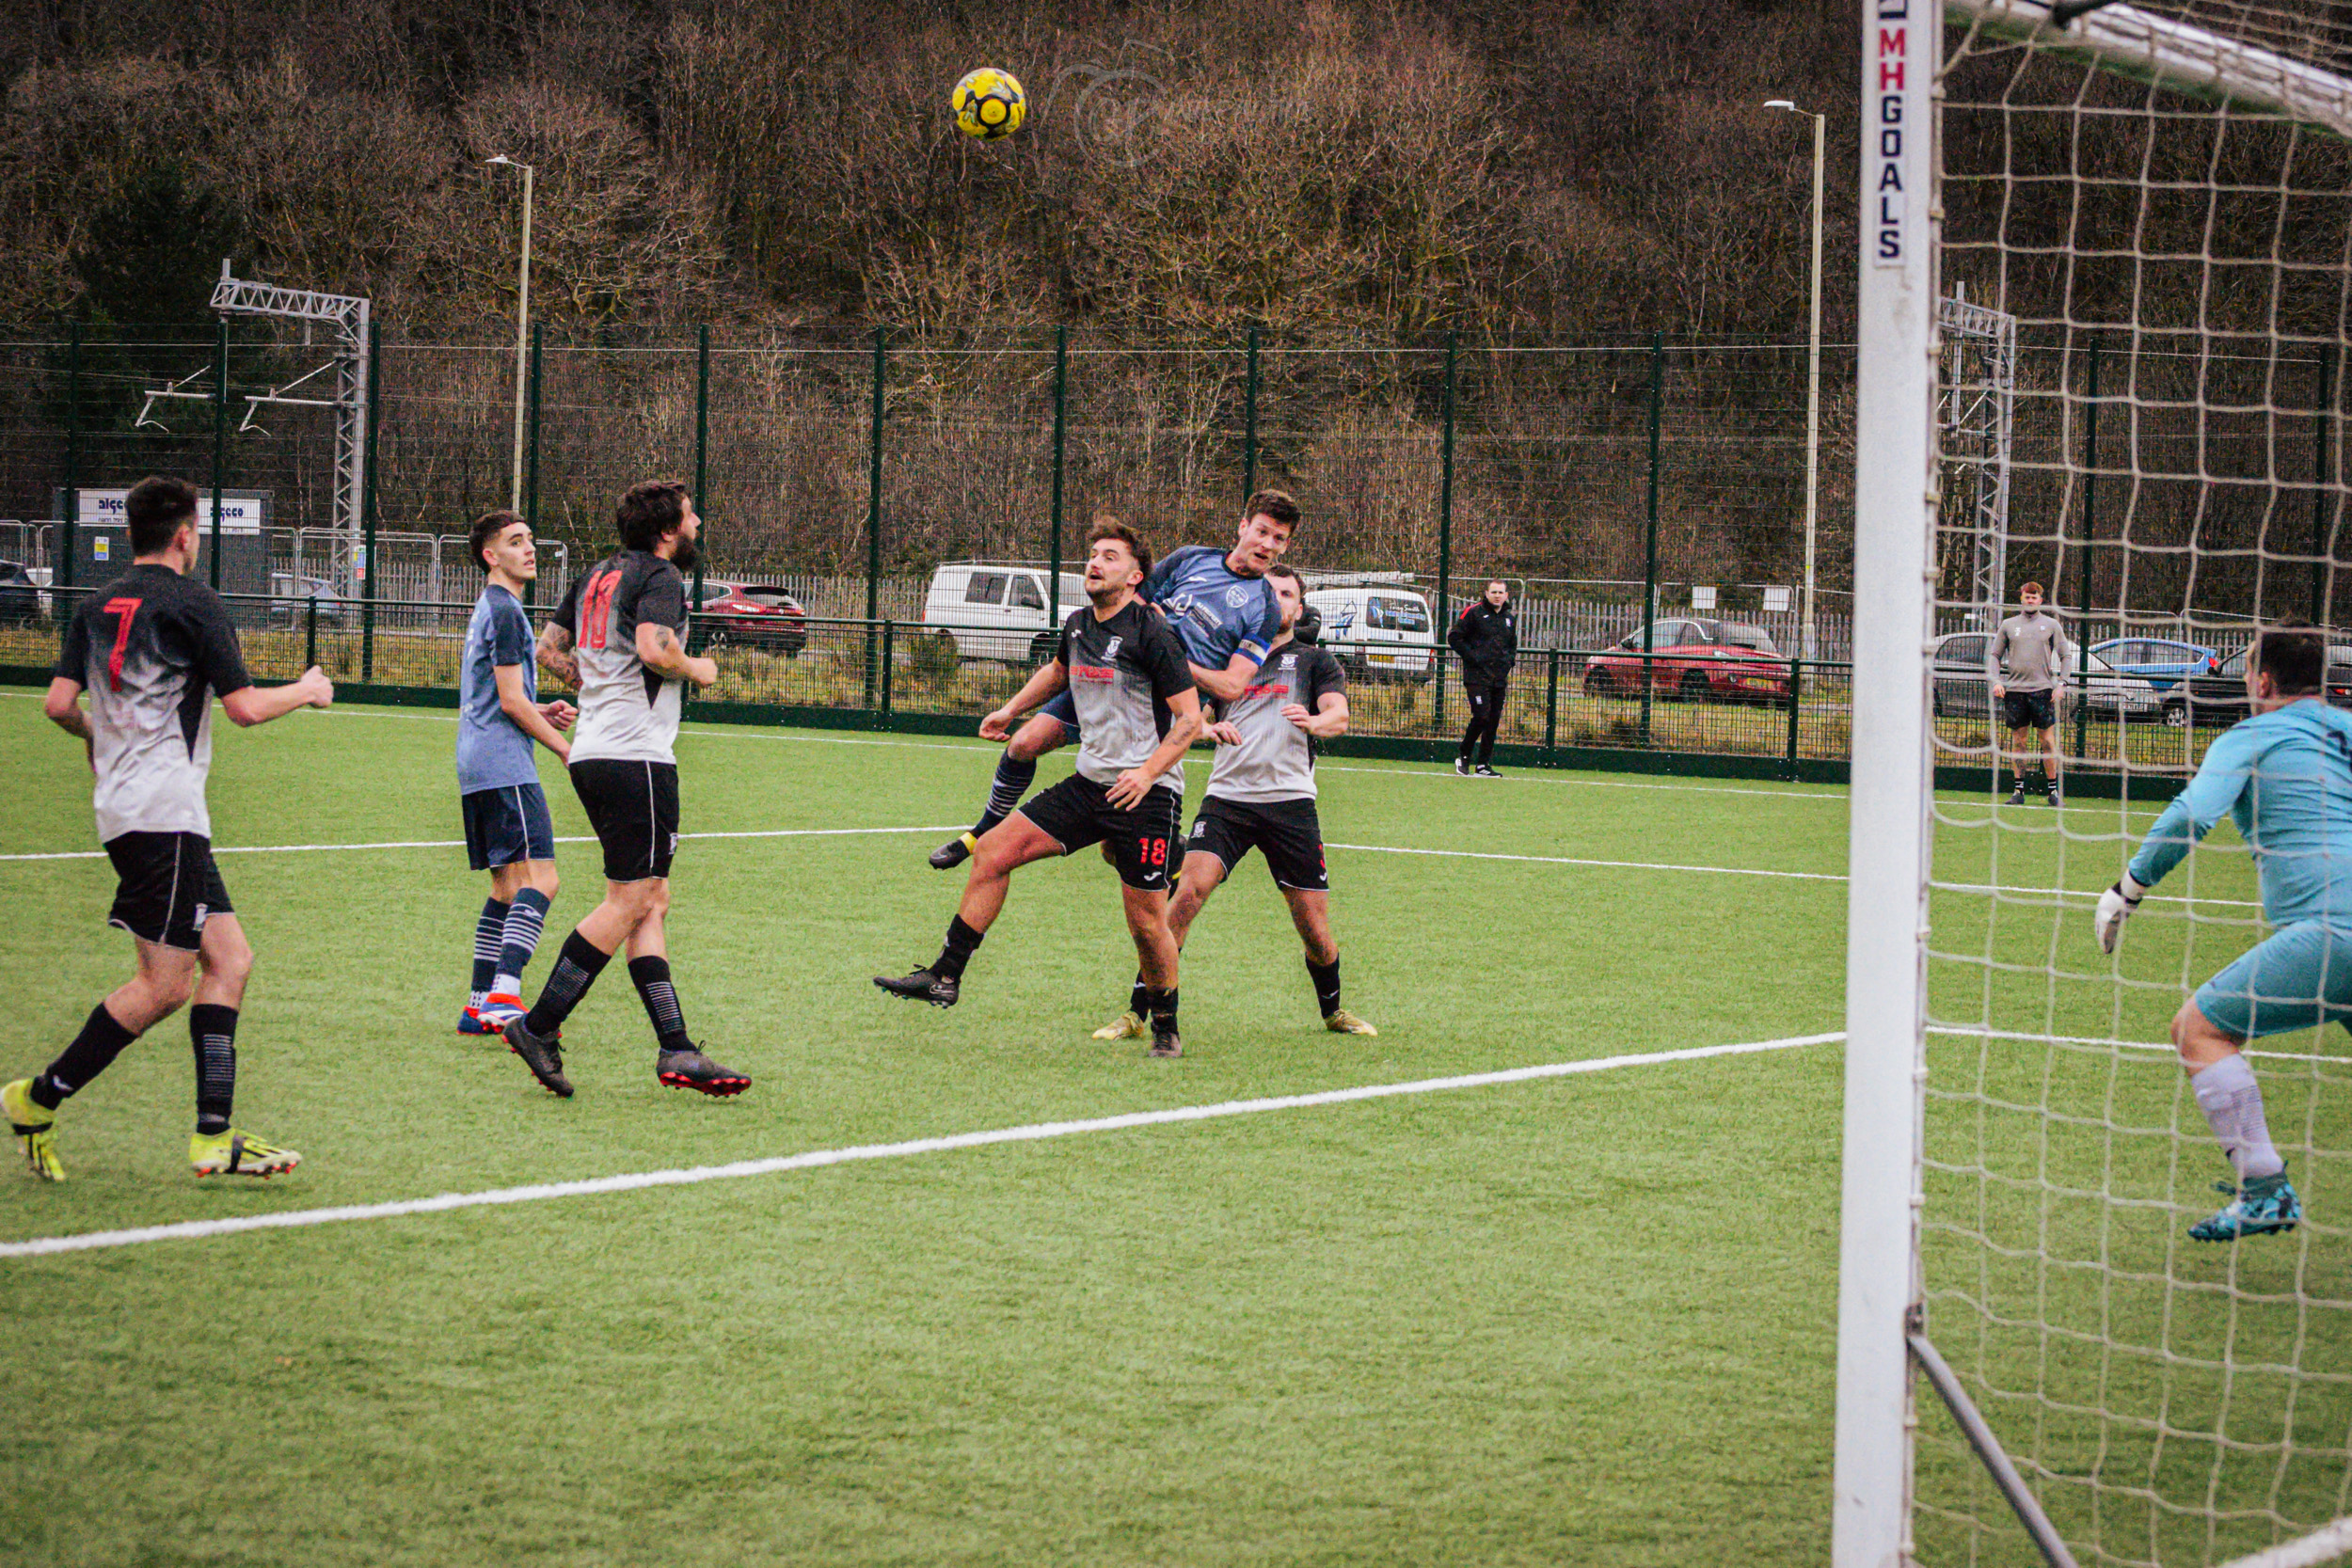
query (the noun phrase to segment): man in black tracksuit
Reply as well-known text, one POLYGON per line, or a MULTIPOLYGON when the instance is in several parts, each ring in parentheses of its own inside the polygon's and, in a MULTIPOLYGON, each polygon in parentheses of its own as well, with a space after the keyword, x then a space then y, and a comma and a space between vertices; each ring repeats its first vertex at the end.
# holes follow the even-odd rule
POLYGON ((1497 580, 1489 582, 1482 598, 1469 606, 1449 632, 1448 643, 1460 661, 1471 716, 1462 742, 1454 771, 1462 776, 1500 777, 1491 763, 1508 676, 1516 661, 1517 633, 1506 583, 1497 580), (1472 762, 1473 748, 1478 749, 1475 768, 1472 762))

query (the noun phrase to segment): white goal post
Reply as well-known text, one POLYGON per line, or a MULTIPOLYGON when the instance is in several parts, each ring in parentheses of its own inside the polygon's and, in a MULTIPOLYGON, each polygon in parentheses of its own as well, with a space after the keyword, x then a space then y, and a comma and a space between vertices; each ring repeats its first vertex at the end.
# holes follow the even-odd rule
POLYGON ((1937 420, 1947 294, 2021 325, 2019 470, 2032 492, 2013 526, 2006 492, 1990 550, 2019 581, 2039 572, 2084 643, 2161 623, 2188 642, 2226 642, 2282 612, 2330 624, 2346 506, 2339 416, 2352 325, 2352 162, 2328 150, 2352 141, 2352 5, 2296 0, 1862 0, 1851 811, 1832 1555, 1837 1568, 2024 1561, 2301 1568, 2352 1556, 2352 1044, 2256 1053, 2296 1108, 2278 1142, 2312 1192, 2301 1233, 2203 1249, 2174 1242, 2214 1172, 2215 1147, 2162 1037, 2161 1017, 2260 931, 2246 852, 2222 833, 2134 929, 2139 947, 2110 962, 2089 946, 2090 907, 2215 735, 2164 705, 2061 726, 2069 782, 2064 811, 2004 816, 2001 736, 1979 701, 1971 724, 1944 720, 1938 640, 1988 632, 2002 610, 1947 576, 1953 465, 1937 420), (1936 1316, 1949 1305, 1975 1354, 1938 1354, 1936 1316), (1976 1249, 1982 1280, 1936 1283, 1937 1264, 1976 1249), (1966 1465, 1982 1497, 1925 1499, 1966 1465), (1937 832, 1973 871, 1937 875, 1937 832), (1975 797, 1936 796, 1939 762, 1975 797), (1938 1215, 1969 1194, 1979 1212, 1938 1215))

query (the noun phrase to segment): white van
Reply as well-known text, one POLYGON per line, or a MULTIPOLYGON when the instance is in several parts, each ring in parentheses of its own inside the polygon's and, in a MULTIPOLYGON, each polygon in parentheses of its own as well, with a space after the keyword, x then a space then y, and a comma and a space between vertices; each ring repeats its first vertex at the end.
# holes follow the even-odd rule
MULTIPOLYGON (((1057 626, 1049 620, 1047 598, 1048 570, 1029 563, 972 562, 946 564, 937 569, 929 586, 923 611, 924 624, 949 631, 961 657, 1035 663, 1052 655, 1057 626)), ((1087 601, 1082 575, 1066 571, 1060 575, 1059 609, 1061 619, 1087 601)))
POLYGON ((1352 674, 1393 674, 1422 681, 1429 678, 1435 667, 1436 636, 1429 603, 1422 594, 1402 586, 1376 585, 1315 588, 1306 593, 1303 600, 1321 613, 1320 643, 1329 647, 1352 674))

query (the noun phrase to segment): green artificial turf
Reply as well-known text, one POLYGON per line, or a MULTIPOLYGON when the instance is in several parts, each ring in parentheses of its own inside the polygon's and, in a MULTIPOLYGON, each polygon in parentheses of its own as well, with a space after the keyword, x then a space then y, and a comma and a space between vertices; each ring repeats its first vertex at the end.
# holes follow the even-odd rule
MULTIPOLYGON (((610 1194, 0 1261, 0 1299, 18 1354, 0 1440, 0 1560, 68 1563, 1791 1562, 1822 1559, 1828 1539, 1842 1055, 1835 1043, 610 1194)), ((292 1179, 236 1187, 187 1175, 190 1058, 182 1021, 167 1022, 60 1115, 66 1185, 0 1179, 0 1241, 681 1168, 1048 1122, 1834 1031, 1843 1026, 1844 793, 1518 772, 1500 784, 1375 763, 1327 768, 1323 801, 1348 1006, 1382 1027, 1371 1041, 1323 1033, 1289 922, 1262 868, 1245 864, 1204 912, 1184 958, 1184 1059, 1086 1037, 1122 1007, 1133 961, 1112 873, 1090 854, 1025 871, 951 1012, 891 1002, 867 982, 931 957, 961 886, 922 859, 984 794, 994 748, 954 741, 692 725, 679 742, 687 832, 685 844, 674 880, 673 962, 691 1028, 755 1087, 726 1102, 660 1088, 644 1014, 616 967, 565 1028, 576 1100, 548 1098, 503 1049, 453 1035, 484 879, 453 846, 222 854, 222 871, 260 957, 242 1023, 239 1121, 307 1156, 292 1179)), ((2159 1040, 2183 943, 2217 960, 2248 933, 2148 912, 2137 991, 2083 955, 2090 895, 2113 877, 2126 819, 2111 802, 1988 830, 1983 801, 1944 802, 1940 876, 2082 895, 1939 893, 1934 1010, 1942 1020, 2159 1040)), ((211 800, 221 847, 455 840, 449 715, 341 709, 218 736, 211 800)), ((11 921, 0 1075, 40 1067, 128 967, 103 860, 0 860, 11 921)), ((15 692, 0 695, 0 855, 94 849, 79 752, 15 692)), ((2005 1070, 2081 1088, 2112 1056, 1943 1038, 1930 1149, 2016 1158, 2074 1144, 2003 1115, 1990 1144, 1937 1142, 1945 1105, 1969 1129, 2005 1070)), ((2176 1123, 2176 1071, 2122 1072, 2164 1115, 2179 1204, 2213 1162, 2176 1123)), ((527 991, 599 889, 593 846, 563 845, 564 884, 527 991)), ((1973 1482, 1937 1443, 1922 1452, 1922 1497, 1951 1506, 1973 1482)), ((1964 1369, 1991 1387, 2023 1365, 2017 1347, 1971 1332, 1964 1369)), ((2243 861, 2212 854, 2206 896, 2245 896, 2243 861)), ((548 767, 558 833, 586 832, 566 784, 548 767)), ((2091 1458, 2021 1432, 2019 1447, 2057 1466, 2091 1458)), ((1946 1176, 1957 1212, 1989 1186, 1946 1176)))

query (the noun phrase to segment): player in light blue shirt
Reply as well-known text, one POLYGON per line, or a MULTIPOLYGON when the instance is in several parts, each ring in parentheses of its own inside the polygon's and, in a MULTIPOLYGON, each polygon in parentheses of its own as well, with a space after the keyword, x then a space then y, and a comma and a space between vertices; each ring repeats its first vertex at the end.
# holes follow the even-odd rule
MULTIPOLYGON (((1183 643, 1196 686, 1204 699, 1226 703, 1238 699, 1281 631, 1280 606, 1263 574, 1286 553, 1297 526, 1300 511, 1292 497, 1279 490, 1263 490, 1247 499, 1233 547, 1223 552, 1207 546, 1182 546, 1157 563, 1137 596, 1159 609, 1183 643)), ((1011 815, 1035 779, 1038 758, 1075 738, 1079 727, 1067 692, 1045 705, 1015 733, 1018 713, 1007 706, 986 716, 978 730, 983 738, 1009 740, 993 779, 988 805, 975 826, 931 852, 928 863, 935 869, 949 870, 969 859, 981 836, 1011 815)))
POLYGON ((470 869, 490 872, 491 892, 477 919, 469 1000, 457 1024, 460 1035, 495 1035, 525 1010, 519 994, 520 975, 536 947, 557 884, 551 819, 536 768, 534 742, 565 758, 567 731, 577 714, 568 702, 538 702, 532 627, 518 595, 536 574, 535 546, 527 521, 511 512, 498 510, 474 521, 469 548, 489 579, 469 619, 462 657, 455 761, 470 869))
POLYGON ((2292 1229, 2300 1217, 2299 1201, 2267 1130, 2259 1084, 2241 1053, 2247 1039, 2338 1022, 2352 1027, 2352 717, 2325 702, 2326 637, 2313 627, 2292 626, 2264 630, 2248 660, 2247 681, 2254 713, 2214 741, 2194 779, 2164 810, 2122 879, 2099 899, 2095 930, 2102 950, 2113 953, 2122 928, 2146 892, 2180 863, 2223 815, 2230 815, 2256 859, 2264 911, 2275 932, 2206 981, 2172 1020, 2171 1032, 2199 1104, 2240 1179, 2232 1203, 2189 1230, 2198 1241, 2224 1241, 2292 1229))

